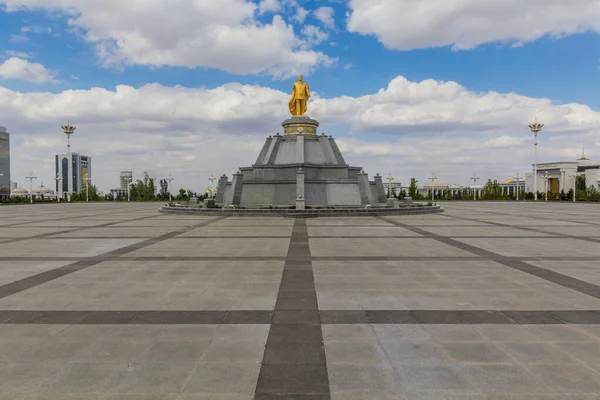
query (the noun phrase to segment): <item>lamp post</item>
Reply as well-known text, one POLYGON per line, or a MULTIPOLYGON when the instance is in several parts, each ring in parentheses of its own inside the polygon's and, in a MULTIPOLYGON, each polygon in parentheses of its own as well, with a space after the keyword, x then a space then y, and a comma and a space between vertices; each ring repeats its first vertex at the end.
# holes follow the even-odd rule
MULTIPOLYGON (((57 183, 57 188, 61 187, 61 181, 64 179, 58 175, 60 175, 58 172, 56 176, 54 179, 57 183)), ((57 195, 57 202, 60 202, 60 196, 57 195)), ((62 189, 61 192, 62 194, 62 189)))
POLYGON ((541 131, 544 126, 543 124, 539 124, 536 117, 534 124, 529 125, 530 130, 534 135, 534 192, 534 200, 537 201, 537 164, 538 142, 538 135, 541 131))
POLYGON ((520 178, 519 173, 517 173, 515 178, 512 178, 516 180, 516 201, 520 200, 519 199, 519 180, 520 178))
POLYGON ((171 186, 171 182, 175 179, 170 175, 172 174, 169 174, 169 178, 165 179, 168 181, 169 201, 172 201, 171 186))
POLYGON ((573 197, 573 202, 576 202, 577 181, 577 177, 584 175, 581 173, 573 173, 575 174, 570 174, 569 177, 573 177, 574 178, 573 197))
POLYGON ((73 173, 72 168, 73 168, 71 156, 70 145, 70 136, 75 133, 76 127, 70 125, 70 121, 68 121, 67 125, 61 127, 63 131, 67 137, 67 146, 68 170, 67 177, 69 184, 67 187, 67 194, 69 201, 71 194, 69 190, 69 185, 71 185, 73 181, 73 173))
POLYGON ((130 178, 127 178, 128 185, 127 186, 128 193, 127 194, 127 200, 129 203, 130 199, 130 190, 132 183, 132 177, 128 177, 130 178))
POLYGON ((474 202, 476 199, 476 188, 475 188, 477 180, 481 179, 475 173, 472 178, 470 179, 474 181, 474 185, 473 189, 474 195, 474 202))
POLYGON ((89 186, 91 179, 91 178, 86 176, 86 202, 89 202, 89 186))
POLYGON ((62 126, 60 127, 64 130, 63 131, 67 136, 68 143, 67 144, 67 148, 68 152, 66 153, 70 154, 70 135, 73 134, 76 129, 76 127, 70 125, 70 121, 68 121, 68 124, 64 126, 62 126))
POLYGON ((429 177, 429 180, 431 180, 431 184, 432 198, 432 202, 436 201, 435 200, 434 183, 434 181, 438 179, 438 178, 433 172, 431 177, 429 177))
POLYGON ((211 182, 210 189, 210 194, 211 198, 215 197, 213 188, 214 182, 218 179, 213 176, 213 175, 211 171, 211 176, 207 179, 211 182))
POLYGON ((30 204, 33 203, 33 190, 32 181, 38 178, 32 173, 34 172, 30 172, 30 174, 24 178, 31 180, 30 181, 30 204))
POLYGON ((388 181, 388 190, 389 190, 388 194, 388 198, 392 199, 392 183, 394 180, 395 179, 391 176, 391 172, 387 178, 386 178, 388 181))
POLYGON ((548 187, 548 182, 549 176, 548 178, 548 173, 547 170, 544 174, 543 178, 545 182, 545 201, 547 201, 548 187))

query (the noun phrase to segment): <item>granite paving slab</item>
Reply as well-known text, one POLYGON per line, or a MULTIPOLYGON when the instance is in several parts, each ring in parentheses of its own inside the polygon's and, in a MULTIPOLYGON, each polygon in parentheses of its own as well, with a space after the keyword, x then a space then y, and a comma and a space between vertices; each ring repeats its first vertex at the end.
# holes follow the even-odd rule
POLYGON ((1 232, 12 236, 0 239, 0 399, 188 399, 252 400, 411 399, 484 400, 597 399, 600 395, 600 280, 596 263, 600 222, 594 205, 521 202, 443 202, 444 214, 377 217, 298 219, 286 218, 196 217, 160 214, 156 203, 107 203, 0 207, 1 232))

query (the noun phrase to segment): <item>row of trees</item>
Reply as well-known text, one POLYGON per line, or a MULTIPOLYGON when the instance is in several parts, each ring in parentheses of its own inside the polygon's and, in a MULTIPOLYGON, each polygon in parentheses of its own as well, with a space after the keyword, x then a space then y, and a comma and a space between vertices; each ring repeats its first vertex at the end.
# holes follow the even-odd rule
MULTIPOLYGON (((170 196, 168 182, 165 178, 158 181, 159 187, 158 194, 156 188, 156 178, 150 177, 146 171, 143 179, 133 182, 130 187, 129 196, 129 201, 164 201, 169 200, 170 196)), ((71 201, 75 202, 88 200, 91 201, 128 201, 127 194, 115 197, 110 193, 105 195, 100 193, 96 185, 90 185, 86 194, 86 190, 76 193, 71 194, 71 201)), ((176 201, 186 201, 193 197, 196 197, 202 200, 206 197, 203 193, 199 195, 192 191, 181 188, 177 194, 173 194, 172 199, 176 201)), ((7 203, 24 203, 30 201, 29 196, 24 197, 12 197, 6 200, 7 203)), ((53 198, 44 199, 44 195, 39 198, 34 198, 33 202, 52 202, 57 200, 53 198)))
MULTIPOLYGON (((159 190, 157 195, 156 178, 150 177, 146 171, 144 174, 144 178, 133 183, 130 188, 129 195, 130 201, 164 201, 170 199, 170 195, 168 182, 165 178, 158 181, 159 190)), ((199 195, 192 191, 181 188, 177 194, 173 194, 171 198, 175 201, 186 201, 193 197, 197 197, 202 200, 205 196, 203 195, 199 195)), ((112 200, 127 201, 127 195, 121 196, 115 199, 109 194, 107 200, 112 200)))
MULTIPOLYGON (((472 200, 476 197, 479 200, 516 200, 516 195, 511 193, 504 193, 499 183, 495 181, 488 180, 479 193, 475 196, 475 190, 468 188, 464 188, 460 190, 434 190, 435 199, 442 200, 472 200)), ((578 176, 576 182, 576 201, 600 201, 600 193, 593 185, 587 186, 586 181, 584 176, 578 176)), ((426 196, 422 195, 418 192, 417 182, 415 178, 411 178, 407 193, 404 189, 399 192, 392 190, 392 196, 401 199, 408 196, 415 200, 431 200, 433 196, 429 189, 426 196)), ((568 192, 562 191, 558 194, 547 193, 548 200, 565 201, 572 201, 574 193, 572 188, 568 192)), ((535 197, 533 192, 519 192, 519 200, 534 200, 535 197)), ((538 199, 545 199, 547 194, 543 192, 538 192, 538 199)))

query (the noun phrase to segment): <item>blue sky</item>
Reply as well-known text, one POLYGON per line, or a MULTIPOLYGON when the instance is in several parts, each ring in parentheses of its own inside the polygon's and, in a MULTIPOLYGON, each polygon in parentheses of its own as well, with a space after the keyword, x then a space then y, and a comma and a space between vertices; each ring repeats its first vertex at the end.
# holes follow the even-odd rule
POLYGON ((338 137, 348 161, 370 172, 391 173, 403 182, 416 175, 422 181, 434 170, 446 182, 467 184, 472 173, 503 180, 516 172, 528 172, 532 152, 526 122, 536 115, 545 116, 548 132, 540 152, 549 161, 574 158, 584 142, 590 157, 600 158, 600 100, 598 96, 600 47, 600 10, 593 0, 576 0, 565 6, 564 1, 549 0, 545 9, 511 0, 490 2, 485 6, 473 0, 453 0, 453 9, 433 0, 420 7, 409 0, 261 0, 217 0, 199 9, 192 0, 170 9, 168 1, 148 8, 140 0, 129 3, 107 0, 102 10, 93 0, 0 0, 0 91, 0 124, 13 133, 12 170, 18 178, 34 167, 47 182, 52 179, 51 156, 64 148, 59 125, 69 119, 79 126, 74 146, 93 157, 93 179, 104 191, 117 184, 118 169, 148 170, 159 178, 172 172, 181 185, 201 191, 209 174, 232 173, 238 166, 251 164, 264 137, 275 132, 286 115, 285 102, 296 73, 302 72, 317 96, 309 106, 309 115, 319 116, 323 130, 338 137), (143 95, 156 109, 146 116, 138 102, 143 95), (130 86, 132 91, 119 96, 116 86, 130 86), (222 32, 222 38, 214 41, 213 32, 222 32))

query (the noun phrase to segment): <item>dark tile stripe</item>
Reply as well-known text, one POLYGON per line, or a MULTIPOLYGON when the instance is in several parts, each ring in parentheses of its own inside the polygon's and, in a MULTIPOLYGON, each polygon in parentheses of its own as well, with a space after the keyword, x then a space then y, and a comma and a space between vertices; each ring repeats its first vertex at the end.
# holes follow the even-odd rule
MULTIPOLYGON (((420 235, 415 235, 409 236, 405 235, 401 236, 390 235, 382 236, 365 235, 361 236, 355 235, 349 235, 347 236, 309 236, 313 239, 383 239, 387 238, 404 239, 425 239, 429 237, 420 235)), ((562 239, 562 236, 554 235, 550 233, 547 233, 548 236, 533 236, 529 235, 511 236, 502 235, 494 236, 468 235, 452 235, 453 238, 479 238, 494 239, 517 238, 533 238, 556 239, 562 239)))
POLYGON ((528 264, 524 261, 506 257, 490 251, 486 250, 455 240, 451 238, 435 234, 395 221, 390 220, 384 217, 378 217, 383 220, 388 221, 396 225, 427 236, 440 242, 471 253, 484 258, 493 260, 503 265, 529 274, 545 280, 590 296, 600 299, 600 286, 546 269, 528 264))
MULTIPOLYGON (((20 226, 27 227, 31 227, 30 224, 35 224, 47 222, 58 221, 70 220, 77 219, 86 218, 86 216, 79 216, 65 217, 65 213, 63 209, 62 211, 50 213, 45 213, 45 215, 60 215, 60 217, 33 221, 19 222, 9 224, 0 226, 1 228, 8 227, 20 226)), ((94 214, 91 216, 96 216, 111 215, 120 214, 131 213, 131 210, 126 210, 122 211, 110 211, 112 212, 94 214)), ((151 217, 157 217, 161 216, 159 213, 151 217)))
POLYGON ((355 311, 335 310, 322 310, 320 314, 321 324, 506 324, 510 325, 517 324, 528 324, 532 325, 547 324, 600 324, 600 310, 548 310, 541 311, 513 310, 382 310, 359 310, 355 311))
MULTIPOLYGON (((479 210, 488 214, 497 215, 505 217, 507 216, 516 217, 521 217, 531 219, 535 219, 545 221, 552 220, 552 221, 575 222, 582 224, 596 226, 600 226, 600 224, 592 222, 586 221, 573 221, 569 219, 561 219, 554 216, 551 218, 545 218, 543 217, 524 214, 517 214, 511 213, 509 214, 496 211, 490 211, 487 209, 480 209, 479 210)), ((466 210, 468 208, 462 208, 462 210, 466 210)), ((590 206, 595 207, 591 203, 590 206)), ((483 222, 489 223, 486 221, 480 221, 483 222)), ((576 215, 578 214, 573 214, 576 215)))
POLYGON ((142 311, 30 311, 0 311, 0 323, 5 324, 126 324, 270 324, 273 317, 273 311, 246 311, 242 310, 230 311, 160 311, 154 310, 142 311))
MULTIPOLYGON (((501 261, 511 260, 524 261, 589 261, 598 262, 598 257, 543 257, 505 257, 501 256, 489 257, 482 257, 474 255, 472 256, 317 256, 311 257, 311 261, 455 261, 459 260, 468 261, 480 260, 501 261)), ((286 257, 274 256, 167 256, 163 257, 159 256, 131 256, 123 255, 117 260, 132 261, 284 261, 286 257)), ((26 256, 20 257, 0 257, 0 261, 77 261, 90 259, 92 257, 30 257, 26 256)), ((108 261, 115 260, 115 257, 107 257, 102 261, 108 261)), ((102 255, 92 258, 97 259, 102 258, 102 255)))
MULTIPOLYGON (((250 261, 285 260, 285 257, 275 256, 198 256, 138 256, 130 256, 124 255, 118 258, 119 260, 136 261, 250 261)), ((94 257, 30 257, 26 256, 20 257, 0 257, 0 261, 73 261, 93 259, 96 260, 102 258, 106 261, 115 260, 114 256, 102 257, 105 255, 99 255, 94 257)))
POLYGON ((113 259, 120 256, 168 239, 197 228, 203 227, 226 218, 225 216, 180 229, 155 238, 152 238, 136 243, 93 257, 78 261, 74 263, 38 274, 19 280, 0 286, 0 299, 31 288, 64 276, 77 271, 93 266, 105 261, 113 259))
POLYGON ((281 311, 253 310, 217 311, 189 311, 167 310, 125 311, 78 311, 0 310, 0 324, 74 324, 87 325, 118 324, 271 324, 263 362, 263 366, 290 364, 299 365, 323 364, 325 355, 323 348, 321 324, 503 324, 507 325, 524 324, 530 325, 551 324, 585 324, 600 325, 600 310, 406 310, 311 310, 281 311))
POLYGON ((273 319, 266 345, 260 372, 254 396, 254 400, 280 399, 299 399, 330 400, 330 393, 326 361, 309 245, 306 220, 301 218, 295 220, 274 312, 273 319))
MULTIPOLYGON (((155 215, 151 216, 148 216, 125 220, 115 221, 110 222, 97 225, 89 226, 80 226, 59 231, 58 231, 30 236, 10 239, 7 241, 5 241, 1 244, 13 243, 33 239, 46 238, 55 235, 68 233, 72 233, 88 229, 107 227, 118 224, 128 222, 143 220, 158 217, 155 215)), ((36 227, 28 227, 34 229, 36 227)), ((61 238, 53 238, 56 239, 63 239, 61 238)), ((100 239, 95 237, 94 239, 100 239)), ((22 226, 27 227, 29 226, 22 226)))
MULTIPOLYGON (((600 243, 600 239, 598 239, 591 237, 587 237, 565 234, 559 231, 560 227, 558 227, 557 231, 552 233, 539 229, 534 228, 530 226, 526 227, 522 226, 516 226, 508 224, 504 224, 499 222, 487 222, 486 223, 494 226, 511 228, 526 231, 547 234, 554 235, 553 238, 564 238, 573 239, 596 243, 600 243)), ((471 221, 485 222, 477 219, 459 216, 451 215, 443 215, 448 218, 471 221)), ((552 238, 546 236, 542 237, 536 236, 536 238, 545 238, 543 239, 552 238)))

